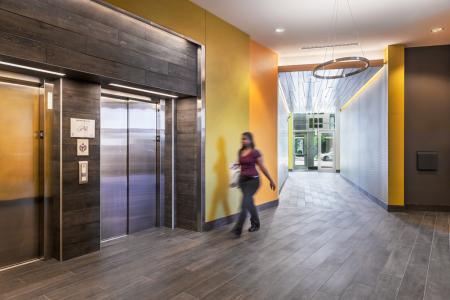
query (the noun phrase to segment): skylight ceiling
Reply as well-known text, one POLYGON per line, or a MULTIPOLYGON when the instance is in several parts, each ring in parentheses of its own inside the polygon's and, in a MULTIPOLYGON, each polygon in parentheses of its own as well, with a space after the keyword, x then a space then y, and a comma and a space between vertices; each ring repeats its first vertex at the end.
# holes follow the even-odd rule
MULTIPOLYGON (((337 109, 363 86, 381 67, 372 67, 357 75, 347 78, 323 80, 325 79, 318 79, 313 76, 311 71, 297 72, 290 72, 280 73, 279 79, 283 94, 291 112, 298 113, 334 113, 337 109)), ((342 69, 337 69, 333 70, 327 70, 327 75, 336 75, 343 71, 342 69)))

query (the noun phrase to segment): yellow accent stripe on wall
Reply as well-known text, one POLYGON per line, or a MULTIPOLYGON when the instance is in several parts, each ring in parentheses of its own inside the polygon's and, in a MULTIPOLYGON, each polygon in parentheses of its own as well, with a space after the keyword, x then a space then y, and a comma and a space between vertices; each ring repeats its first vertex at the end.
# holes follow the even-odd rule
POLYGON ((388 204, 391 206, 404 206, 404 45, 389 45, 385 53, 385 59, 388 65, 388 204))
POLYGON ((358 99, 359 99, 359 96, 379 78, 384 71, 385 67, 383 67, 375 73, 350 99, 348 99, 340 109, 341 112, 351 105, 352 103, 358 99))
POLYGON ((294 164, 294 157, 293 150, 294 146, 293 127, 293 113, 290 113, 288 120, 288 168, 289 170, 293 170, 294 164))

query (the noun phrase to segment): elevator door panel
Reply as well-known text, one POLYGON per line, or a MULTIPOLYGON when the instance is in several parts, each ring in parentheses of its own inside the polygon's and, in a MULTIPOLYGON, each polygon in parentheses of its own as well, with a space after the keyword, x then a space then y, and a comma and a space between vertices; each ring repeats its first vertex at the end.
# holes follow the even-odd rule
POLYGON ((132 233, 155 226, 156 222, 156 136, 157 123, 156 116, 156 104, 144 102, 129 101, 129 232, 132 233))
POLYGON ((101 161, 100 165, 101 171, 101 239, 103 240, 127 234, 127 212, 128 208, 127 199, 127 150, 128 146, 127 129, 127 102, 119 100, 107 98, 102 98, 101 105, 101 161))
POLYGON ((39 88, 16 85, 0 82, 0 206, 0 267, 11 265, 40 257, 40 220, 39 161, 39 88))

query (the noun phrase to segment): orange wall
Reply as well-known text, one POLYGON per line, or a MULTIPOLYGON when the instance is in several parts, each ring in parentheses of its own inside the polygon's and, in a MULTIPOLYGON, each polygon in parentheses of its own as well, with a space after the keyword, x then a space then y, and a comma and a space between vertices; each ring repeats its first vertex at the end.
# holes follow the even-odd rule
MULTIPOLYGON (((274 181, 278 183, 277 156, 277 132, 278 88, 278 55, 271 50, 253 41, 250 41, 250 87, 249 110, 249 130, 254 134, 256 146, 262 153, 265 164, 274 181)), ((262 175, 262 185, 256 195, 256 204, 260 204, 278 199, 278 188, 274 191, 270 190, 269 182, 262 175)))

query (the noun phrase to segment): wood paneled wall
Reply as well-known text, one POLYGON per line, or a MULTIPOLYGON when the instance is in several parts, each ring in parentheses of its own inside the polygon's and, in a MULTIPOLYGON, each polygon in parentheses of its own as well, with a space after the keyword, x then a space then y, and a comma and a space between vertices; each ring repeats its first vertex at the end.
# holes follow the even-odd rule
POLYGON ((1 0, 0 5, 0 55, 81 72, 131 83, 193 96, 197 95, 197 46, 188 41, 91 1, 85 0, 1 0))
POLYGON ((61 260, 60 238, 61 234, 60 217, 60 205, 62 197, 60 186, 61 179, 60 164, 61 157, 60 156, 60 124, 61 112, 60 108, 61 102, 61 93, 62 79, 54 81, 53 96, 53 117, 52 132, 51 136, 52 140, 52 180, 51 215, 51 237, 52 251, 51 256, 61 260))
POLYGON ((198 216, 197 212, 200 201, 200 196, 198 193, 199 178, 198 173, 200 171, 198 167, 198 161, 200 141, 198 140, 197 125, 197 98, 185 98, 176 101, 176 152, 175 156, 176 200, 176 227, 192 230, 197 230, 197 220, 198 216))
POLYGON ((65 260, 95 251, 100 250, 100 100, 101 92, 100 85, 96 84, 65 79, 61 79, 55 82, 54 107, 53 158, 54 189, 53 214, 54 234, 53 243, 54 247, 53 256, 61 260, 65 260), (95 138, 89 140, 89 157, 77 157, 76 146, 77 138, 70 138, 70 118, 94 119, 96 123, 95 138), (89 180, 87 184, 80 185, 78 175, 78 162, 82 160, 87 160, 89 164, 89 180), (59 150, 61 137, 59 130, 61 112, 62 114, 62 166, 60 162, 59 150), (62 175, 62 185, 60 190, 60 179, 62 175), (62 111, 59 109, 62 101, 62 111))
POLYGON ((164 166, 164 192, 165 190, 164 199, 164 226, 171 228, 172 226, 172 162, 172 150, 175 145, 172 144, 172 137, 173 139, 172 130, 173 119, 172 114, 172 101, 168 99, 165 103, 165 131, 164 158, 163 162, 164 166))
MULTIPOLYGON (((90 0, 0 0, 0 59, 45 68, 63 70, 67 76, 54 82, 53 154, 52 158, 53 176, 52 222, 53 226, 53 257, 64 260, 98 250, 100 246, 100 108, 101 85, 112 81, 178 93, 184 97, 194 97, 177 100, 176 106, 179 111, 175 121, 170 117, 171 105, 167 106, 167 125, 166 140, 171 140, 171 121, 177 122, 176 135, 176 170, 177 226, 190 229, 197 229, 196 210, 198 183, 198 156, 200 143, 196 137, 197 121, 196 105, 198 89, 198 45, 90 0), (89 157, 76 157, 76 138, 70 138, 70 117, 96 120, 96 138, 90 140, 89 157), (80 160, 89 160, 89 183, 82 185, 78 184, 78 164, 80 160), (60 143, 63 150, 60 157, 60 143)), ((165 177, 166 203, 170 203, 171 177, 171 143, 167 143, 165 150, 165 177)), ((165 205, 165 225, 171 224, 171 205, 165 205)))

